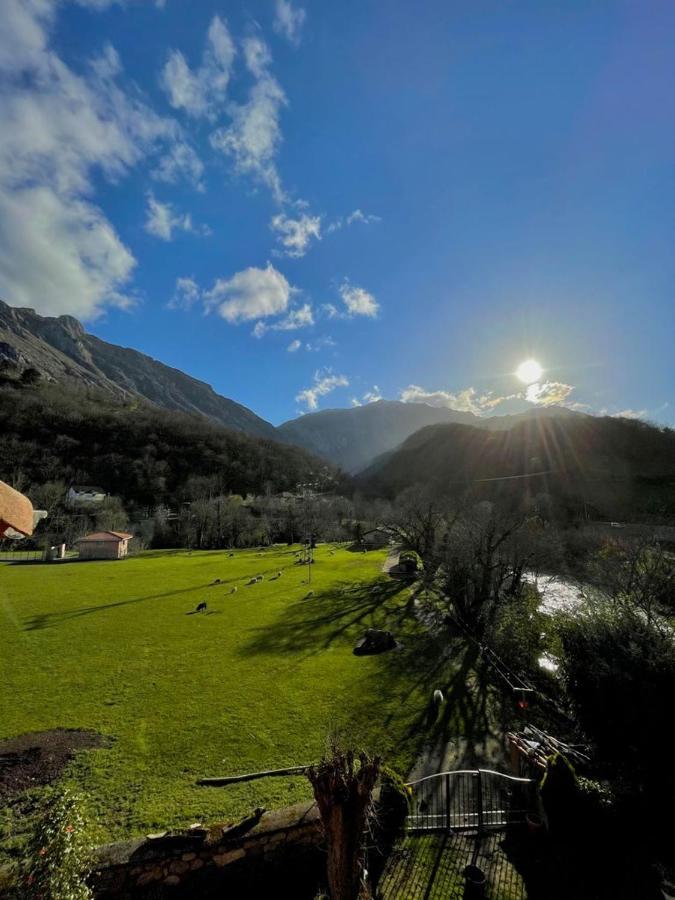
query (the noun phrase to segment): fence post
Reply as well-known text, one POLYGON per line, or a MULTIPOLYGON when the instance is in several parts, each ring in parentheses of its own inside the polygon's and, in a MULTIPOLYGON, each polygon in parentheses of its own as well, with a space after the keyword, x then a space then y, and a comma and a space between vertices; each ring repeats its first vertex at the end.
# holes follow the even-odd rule
POLYGON ((450 774, 446 774, 445 779, 445 798, 446 820, 446 829, 449 834, 451 829, 450 820, 450 774))
POLYGON ((478 829, 482 831, 484 823, 483 820, 483 808, 482 785, 481 771, 477 769, 475 777, 477 782, 477 791, 476 798, 477 802, 478 824, 478 829))

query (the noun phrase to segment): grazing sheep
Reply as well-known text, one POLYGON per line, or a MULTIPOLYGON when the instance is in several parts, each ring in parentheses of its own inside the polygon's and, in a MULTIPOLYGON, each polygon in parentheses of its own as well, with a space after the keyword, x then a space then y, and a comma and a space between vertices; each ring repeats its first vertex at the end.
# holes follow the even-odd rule
POLYGON ((233 588, 232 586, 230 593, 233 594, 237 592, 238 588, 239 587, 235 586, 233 588))
POLYGON ((213 585, 217 585, 221 583, 221 579, 217 578, 213 581, 213 585))
POLYGON ((253 577, 249 580, 248 585, 253 585, 257 584, 257 578, 255 577, 253 577))
POLYGON ((200 612, 206 612, 207 610, 207 605, 206 601, 201 601, 197 606, 195 612, 199 613, 200 612))
POLYGON ((444 700, 444 695, 440 689, 435 689, 433 693, 433 701, 434 705, 438 707, 443 704, 444 700))
POLYGON ((312 590, 307 593, 305 599, 308 599, 313 597, 314 595, 314 591, 312 590))
POLYGON ((278 571, 276 577, 278 578, 282 577, 282 572, 280 571, 278 571))
POLYGON ((258 582, 262 582, 264 580, 264 576, 263 575, 258 575, 256 578, 257 583, 258 582))

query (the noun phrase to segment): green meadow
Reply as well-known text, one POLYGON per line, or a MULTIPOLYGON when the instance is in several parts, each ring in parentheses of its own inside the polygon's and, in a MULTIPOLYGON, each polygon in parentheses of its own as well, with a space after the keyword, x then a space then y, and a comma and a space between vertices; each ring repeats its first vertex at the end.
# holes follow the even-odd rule
POLYGON ((115 562, 68 562, 50 565, 0 565, 0 738, 57 728, 91 729, 111 739, 109 747, 79 754, 65 774, 83 793, 102 840, 202 822, 236 819, 257 806, 280 807, 310 795, 304 778, 272 778, 216 789, 195 786, 199 777, 236 774, 318 761, 329 733, 337 732, 345 742, 382 754, 387 763, 405 773, 419 748, 423 716, 429 696, 428 679, 424 677, 424 637, 403 613, 410 588, 381 574, 385 552, 355 553, 322 545, 317 551, 310 588, 307 567, 297 566, 291 547, 230 552, 151 552, 115 562), (351 652, 355 641, 370 626, 391 628, 404 643, 403 649, 373 657, 357 657, 351 652), (208 603, 207 614, 192 612, 202 599, 208 603), (252 586, 246 583, 259 573, 265 580, 252 586))

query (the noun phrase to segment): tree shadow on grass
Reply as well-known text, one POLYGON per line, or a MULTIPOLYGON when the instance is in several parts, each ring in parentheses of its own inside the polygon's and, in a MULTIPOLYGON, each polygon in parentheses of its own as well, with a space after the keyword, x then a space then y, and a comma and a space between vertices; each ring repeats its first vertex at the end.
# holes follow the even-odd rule
POLYGON ((393 667, 392 680, 406 687, 401 696, 401 704, 409 704, 413 697, 427 697, 409 721, 404 739, 425 746, 423 762, 426 769, 438 771, 452 755, 449 751, 449 743, 459 751, 452 768, 473 768, 485 766, 496 750, 488 745, 501 730, 495 716, 501 704, 494 702, 498 694, 492 682, 491 674, 477 647, 456 634, 444 630, 436 634, 425 632, 418 637, 412 653, 404 655, 392 655, 388 664, 393 667), (442 692, 444 700, 440 705, 433 700, 436 689, 442 692))
MULTIPOLYGON (((104 604, 85 606, 77 609, 36 614, 26 619, 23 627, 23 631, 40 630, 57 627, 71 620, 117 608, 123 607, 153 600, 160 600, 164 598, 188 594, 203 590, 212 586, 210 582, 178 590, 173 590, 104 604)), ((242 579, 233 579, 234 582, 242 579)))
POLYGON ((355 585, 350 582, 339 582, 329 590, 299 600, 284 608, 283 613, 276 621, 254 630, 253 637, 239 650, 242 655, 301 653, 312 655, 327 649, 335 642, 348 637, 356 640, 367 627, 386 628, 398 608, 396 600, 404 585, 391 581, 380 580, 374 583, 355 585))
MULTIPOLYGON (((476 645, 450 629, 442 628, 433 633, 418 621, 404 583, 390 578, 366 584, 339 583, 330 589, 286 606, 277 620, 252 631, 250 639, 238 650, 242 656, 295 654, 305 658, 324 652, 336 644, 354 644, 367 628, 383 628, 392 631, 403 646, 378 656, 381 663, 375 670, 364 667, 364 683, 359 695, 350 698, 353 709, 365 703, 375 716, 379 714, 378 698, 395 696, 398 702, 383 712, 382 724, 395 733, 401 733, 404 743, 417 753, 425 745, 436 750, 428 753, 430 765, 437 754, 441 763, 448 743, 462 738, 462 767, 474 768, 485 763, 488 741, 495 732, 493 698, 495 694, 488 669, 476 645), (434 689, 442 690, 444 701, 439 707, 433 701, 434 689)), ((354 663, 358 667, 361 658, 355 656, 354 663)))

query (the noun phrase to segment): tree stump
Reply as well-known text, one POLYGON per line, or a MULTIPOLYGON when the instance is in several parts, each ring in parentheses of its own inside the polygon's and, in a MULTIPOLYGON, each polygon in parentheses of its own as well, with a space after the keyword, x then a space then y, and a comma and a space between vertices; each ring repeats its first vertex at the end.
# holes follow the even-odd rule
POLYGON ((373 804, 373 790, 379 775, 381 762, 379 757, 370 758, 364 753, 357 754, 332 747, 331 757, 308 769, 307 776, 311 782, 321 818, 327 845, 327 879, 331 900, 356 900, 360 897, 369 896, 364 880, 365 869, 363 840, 366 823, 373 804))

